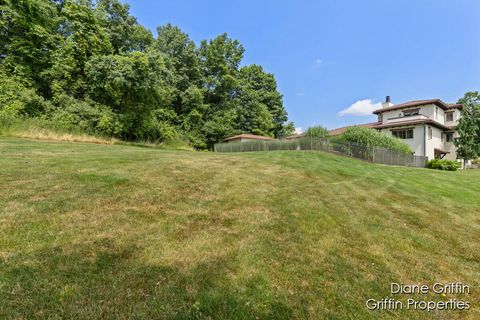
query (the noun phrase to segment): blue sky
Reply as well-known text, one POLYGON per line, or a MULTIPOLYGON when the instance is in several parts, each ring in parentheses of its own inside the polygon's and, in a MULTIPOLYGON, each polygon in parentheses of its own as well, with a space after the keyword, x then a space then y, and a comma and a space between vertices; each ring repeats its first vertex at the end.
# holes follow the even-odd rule
POLYGON ((239 40, 246 49, 244 64, 259 64, 275 75, 290 118, 299 129, 318 124, 333 128, 345 125, 375 121, 375 117, 370 115, 364 116, 388 95, 392 96, 392 102, 397 103, 418 99, 439 98, 447 102, 454 102, 467 91, 480 90, 480 0, 353 0, 347 1, 337 0, 323 1, 239 0, 169 1, 123 0, 131 5, 131 12, 141 24, 155 32, 157 26, 170 22, 185 31, 197 44, 203 39, 209 39, 225 32, 231 37, 239 40))

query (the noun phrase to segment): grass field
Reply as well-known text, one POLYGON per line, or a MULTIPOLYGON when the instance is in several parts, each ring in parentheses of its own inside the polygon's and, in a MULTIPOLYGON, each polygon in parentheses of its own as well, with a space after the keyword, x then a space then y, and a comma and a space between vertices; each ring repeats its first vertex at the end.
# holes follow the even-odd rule
MULTIPOLYGON (((480 319, 480 170, 450 172, 376 165, 320 152, 285 152, 225 154, 162 150, 129 146, 36 141, 0 137, 0 319, 400 319, 480 319), (413 296, 419 299, 458 299, 471 301, 470 311, 369 311, 365 306, 366 299, 390 297, 390 282, 429 283, 466 282, 472 289, 471 295, 413 296)), ((402 295, 397 299, 405 301, 410 296, 402 295)))

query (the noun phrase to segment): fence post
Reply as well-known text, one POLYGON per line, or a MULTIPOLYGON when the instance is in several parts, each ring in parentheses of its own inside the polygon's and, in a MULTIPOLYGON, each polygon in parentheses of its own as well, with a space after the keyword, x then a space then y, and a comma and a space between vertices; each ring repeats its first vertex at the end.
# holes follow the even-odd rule
POLYGON ((372 149, 372 162, 375 163, 375 146, 373 146, 372 149))

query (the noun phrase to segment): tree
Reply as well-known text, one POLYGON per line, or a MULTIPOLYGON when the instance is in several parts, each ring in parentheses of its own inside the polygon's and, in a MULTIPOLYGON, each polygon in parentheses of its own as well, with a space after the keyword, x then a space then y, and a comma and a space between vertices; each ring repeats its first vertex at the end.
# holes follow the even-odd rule
POLYGON ((35 88, 46 97, 49 89, 47 84, 42 76, 42 72, 50 67, 53 49, 57 46, 61 38, 56 32, 59 22, 56 7, 52 2, 41 0, 8 0, 0 2, 0 10, 1 14, 0 25, 0 61, 1 67, 7 75, 14 76, 26 86, 35 88))
POLYGON ((110 41, 112 48, 114 54, 127 53, 134 51, 140 51, 144 52, 153 42, 153 37, 150 31, 138 24, 136 18, 130 15, 129 12, 130 8, 128 4, 123 4, 116 0, 99 0, 97 4, 96 11, 98 19, 102 25, 106 30, 107 35, 110 41))
POLYGON ((113 135, 126 139, 148 139, 153 140, 186 139, 194 146, 201 149, 209 148, 229 135, 243 132, 279 137, 293 133, 293 123, 287 123, 288 119, 274 76, 257 65, 241 66, 244 50, 239 41, 222 34, 213 39, 201 41, 199 48, 184 31, 170 24, 157 28, 158 36, 155 40, 150 31, 140 25, 130 13, 130 7, 119 0, 0 0, 0 113, 9 117, 38 117, 66 130, 77 130, 89 133, 113 135))
POLYGON ((168 24, 157 28, 158 37, 154 44, 154 48, 160 52, 165 56, 165 62, 166 66, 175 77, 170 78, 172 84, 178 91, 184 91, 192 85, 201 86, 201 76, 200 61, 195 43, 191 40, 187 34, 181 31, 178 27, 168 24))
POLYGON ((479 92, 467 92, 464 97, 458 100, 458 103, 464 104, 461 113, 461 119, 458 121, 457 130, 459 137, 454 140, 454 143, 457 148, 457 157, 464 159, 464 166, 467 161, 480 156, 480 97, 479 92))
POLYGON ((317 126, 313 126, 308 128, 305 132, 305 136, 310 137, 325 138, 329 135, 329 131, 325 127, 318 125, 317 126))
POLYGON ((79 99, 83 99, 88 88, 86 80, 85 69, 86 64, 90 58, 96 55, 102 55, 111 53, 111 45, 104 29, 95 15, 93 10, 92 5, 89 1, 82 1, 78 3, 73 1, 67 1, 64 6, 62 11, 63 21, 61 25, 62 34, 65 38, 62 44, 55 52, 52 58, 53 67, 45 73, 52 82, 51 87, 54 95, 67 94, 79 99))
MULTIPOLYGON (((261 114, 264 121, 252 125, 258 126, 258 132, 264 131, 268 135, 279 137, 290 135, 293 130, 293 125, 289 127, 286 123, 288 119, 287 112, 283 105, 282 96, 277 89, 277 83, 273 74, 265 72, 261 66, 256 65, 252 65, 241 68, 239 75, 240 86, 239 95, 243 98, 239 108, 249 107, 248 105, 252 106, 257 112, 252 113, 254 119, 261 114), (265 110, 270 115, 266 116, 265 110), (246 100, 250 102, 247 105, 246 100), (247 94, 247 98, 243 97, 247 94)), ((253 133, 253 130, 249 130, 253 133)))
POLYGON ((141 138, 141 133, 145 120, 153 116, 153 110, 161 108, 164 104, 169 105, 168 96, 161 76, 164 68, 163 58, 154 52, 145 53, 134 52, 124 56, 118 55, 98 56, 91 59, 86 66, 87 79, 90 84, 88 95, 90 99, 103 105, 110 106, 115 113, 121 115, 124 130, 123 139, 141 138))
MULTIPOLYGON (((200 47, 199 53, 202 64, 204 80, 204 84, 207 91, 206 97, 208 102, 221 109, 225 109, 232 105, 228 103, 236 94, 238 69, 244 53, 244 48, 238 41, 230 38, 225 33, 209 41, 203 40, 200 47)), ((218 109, 214 108, 211 110, 214 114, 218 109)))

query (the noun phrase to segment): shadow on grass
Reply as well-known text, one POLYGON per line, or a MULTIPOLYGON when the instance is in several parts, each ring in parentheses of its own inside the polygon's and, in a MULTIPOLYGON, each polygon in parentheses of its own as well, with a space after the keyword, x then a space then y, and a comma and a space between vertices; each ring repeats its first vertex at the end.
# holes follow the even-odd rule
POLYGON ((139 255, 141 249, 133 245, 125 246, 117 244, 114 240, 107 238, 93 243, 50 248, 42 251, 0 260, 0 318, 5 319, 19 318, 32 319, 58 318, 79 319, 275 319, 289 319, 293 317, 293 310, 286 305, 282 299, 271 292, 265 279, 254 277, 242 280, 242 288, 238 287, 229 275, 234 270, 235 256, 218 257, 200 262, 189 268, 185 268, 157 265, 147 265, 139 263, 139 255))

